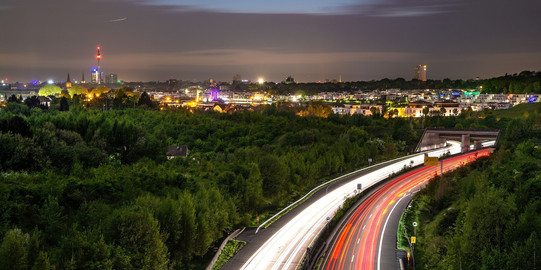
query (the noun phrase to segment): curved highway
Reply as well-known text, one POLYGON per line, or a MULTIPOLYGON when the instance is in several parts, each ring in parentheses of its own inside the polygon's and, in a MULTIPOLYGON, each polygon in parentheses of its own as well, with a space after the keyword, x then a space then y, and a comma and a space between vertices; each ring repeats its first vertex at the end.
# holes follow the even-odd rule
MULTIPOLYGON (((410 196, 434 177, 437 167, 437 173, 441 174, 441 163, 437 166, 425 166, 397 177, 369 196, 357 209, 344 224, 340 233, 336 235, 325 259, 324 269, 328 270, 335 269, 398 269, 398 261, 396 257, 396 230, 401 210, 394 210, 401 202, 403 210, 410 196), (388 222, 394 211, 395 217, 394 222, 388 222), (384 237, 386 232, 388 237, 384 237)), ((482 156, 488 156, 490 152, 486 149, 443 160, 443 171, 446 172, 468 163, 482 156)))
MULTIPOLYGON (((362 184, 363 189, 371 186, 388 177, 390 174, 398 172, 406 166, 423 164, 424 160, 424 154, 411 155, 406 158, 398 159, 395 162, 365 174, 346 183, 325 195, 312 204, 306 207, 303 211, 293 218, 272 236, 253 254, 245 261, 240 269, 295 269, 299 266, 307 248, 308 248, 326 225, 328 217, 333 217, 338 208, 341 206, 346 198, 354 194, 358 184, 362 184)), ((460 152, 460 143, 450 142, 450 146, 442 149, 431 151, 429 156, 440 156, 446 153, 455 154, 460 152)))

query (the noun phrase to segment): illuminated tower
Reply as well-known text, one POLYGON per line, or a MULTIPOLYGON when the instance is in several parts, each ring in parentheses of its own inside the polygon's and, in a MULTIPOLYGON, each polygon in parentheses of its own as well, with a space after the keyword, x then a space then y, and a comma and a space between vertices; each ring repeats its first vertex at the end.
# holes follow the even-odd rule
POLYGON ((81 84, 87 83, 86 82, 84 78, 84 72, 82 72, 81 84))
POLYGON ((98 44, 97 48, 97 52, 96 56, 97 62, 97 68, 93 68, 92 71, 92 75, 91 82, 94 83, 101 84, 102 80, 103 80, 100 65, 100 61, 102 57, 100 51, 101 48, 98 44))
POLYGON ((423 82, 427 80, 426 72, 427 70, 427 66, 425 65, 419 65, 415 67, 415 70, 414 79, 416 79, 423 82))
POLYGON ((67 79, 65 84, 65 88, 68 90, 72 87, 72 85, 69 73, 68 72, 67 79))
POLYGON ((101 55, 100 50, 101 48, 98 44, 97 49, 97 53, 96 57, 97 61, 97 83, 100 84, 101 84, 102 78, 101 74, 100 61, 102 56, 101 55))

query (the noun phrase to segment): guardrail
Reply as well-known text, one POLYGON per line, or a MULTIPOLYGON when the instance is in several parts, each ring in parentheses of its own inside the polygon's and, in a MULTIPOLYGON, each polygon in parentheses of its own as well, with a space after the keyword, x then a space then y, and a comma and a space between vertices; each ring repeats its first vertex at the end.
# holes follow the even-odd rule
POLYGON ((224 240, 213 258, 210 263, 206 268, 205 270, 211 270, 218 259, 222 251, 229 240, 236 237, 242 233, 245 229, 245 227, 242 228, 238 229, 237 229, 224 240))
MULTIPOLYGON (((383 166, 403 159, 407 159, 415 156, 422 155, 423 151, 419 153, 417 153, 398 158, 382 162, 382 163, 372 165, 352 172, 343 175, 328 181, 316 187, 310 191, 304 196, 293 203, 286 207, 258 226, 255 232, 256 235, 262 226, 263 227, 268 223, 278 216, 287 211, 323 187, 343 178, 359 173, 363 171, 378 167, 379 166, 383 166)), ((426 152, 437 150, 441 150, 439 149, 432 149, 426 152)), ((444 148, 452 147, 450 145, 444 148)))

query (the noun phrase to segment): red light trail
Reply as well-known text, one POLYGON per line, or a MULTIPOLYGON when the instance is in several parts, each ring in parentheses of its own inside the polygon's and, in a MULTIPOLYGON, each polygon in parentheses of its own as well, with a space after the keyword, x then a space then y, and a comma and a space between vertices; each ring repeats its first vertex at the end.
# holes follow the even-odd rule
MULTIPOLYGON (((390 215, 399 201, 407 195, 418 190, 437 174, 441 173, 441 165, 437 166, 425 166, 400 176, 394 179, 370 195, 359 207, 349 219, 340 233, 335 243, 326 259, 325 269, 381 269, 381 255, 383 235, 390 215)), ((480 157, 490 155, 489 149, 485 149, 447 159, 443 161, 443 171, 448 172, 473 161, 480 157)))

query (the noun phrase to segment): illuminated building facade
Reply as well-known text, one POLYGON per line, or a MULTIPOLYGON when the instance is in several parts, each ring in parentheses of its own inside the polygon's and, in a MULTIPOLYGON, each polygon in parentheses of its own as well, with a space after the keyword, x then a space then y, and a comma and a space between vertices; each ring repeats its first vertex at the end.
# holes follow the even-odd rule
POLYGON ((91 71, 91 83, 94 83, 101 84, 103 80, 103 73, 98 69, 100 68, 93 68, 91 71))
POLYGON ((415 67, 415 70, 414 79, 416 79, 423 82, 427 80, 426 72, 427 70, 427 66, 425 65, 419 65, 415 67))

